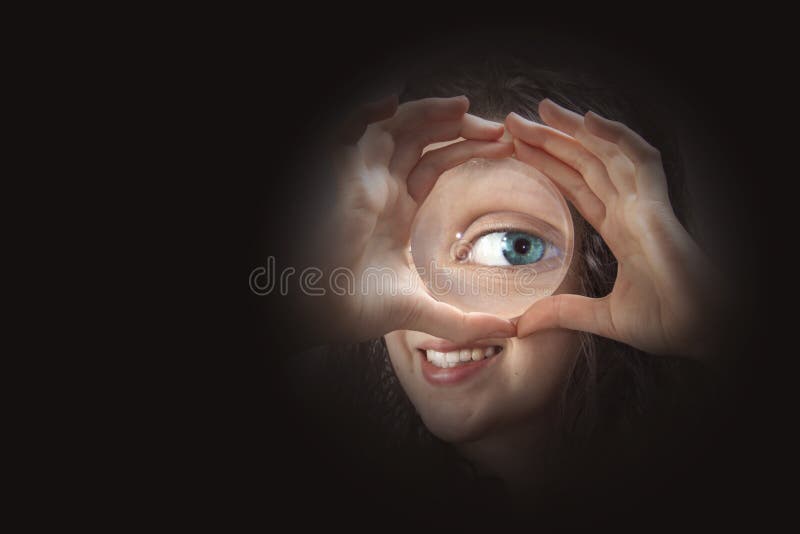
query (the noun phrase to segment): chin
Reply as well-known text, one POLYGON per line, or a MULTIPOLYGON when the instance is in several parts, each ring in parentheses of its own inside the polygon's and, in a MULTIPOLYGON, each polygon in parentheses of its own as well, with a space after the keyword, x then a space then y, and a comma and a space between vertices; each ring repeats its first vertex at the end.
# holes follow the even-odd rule
POLYGON ((490 422, 492 418, 485 415, 480 415, 475 411, 460 407, 454 410, 450 409, 443 410, 427 408, 429 409, 418 410, 419 414, 428 430, 438 438, 448 443, 455 444, 464 443, 479 440, 491 432, 492 426, 490 422))
POLYGON ((577 335, 564 331, 541 332, 521 340, 516 338, 483 340, 461 345, 418 332, 398 331, 386 335, 387 348, 397 377, 428 430, 443 441, 454 444, 474 442, 531 419, 539 419, 551 409, 571 369, 577 349, 577 335))

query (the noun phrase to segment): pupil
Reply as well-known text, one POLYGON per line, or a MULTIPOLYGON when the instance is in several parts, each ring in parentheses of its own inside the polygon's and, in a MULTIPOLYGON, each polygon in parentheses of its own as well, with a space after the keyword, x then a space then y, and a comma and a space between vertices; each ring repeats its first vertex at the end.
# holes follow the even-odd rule
POLYGON ((515 252, 522 255, 527 254, 530 250, 531 246, 531 242, 527 239, 519 238, 514 241, 514 248, 515 252))

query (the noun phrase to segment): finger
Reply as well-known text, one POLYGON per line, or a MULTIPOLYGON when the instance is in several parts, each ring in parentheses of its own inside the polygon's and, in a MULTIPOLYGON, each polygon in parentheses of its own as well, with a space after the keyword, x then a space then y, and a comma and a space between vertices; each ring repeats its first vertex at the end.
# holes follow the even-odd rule
POLYGON ((336 137, 339 142, 348 145, 353 144, 361 138, 370 123, 371 124, 385 120, 393 116, 397 110, 399 105, 398 95, 393 94, 374 102, 363 105, 345 120, 336 137))
POLYGON ((618 192, 623 194, 635 191, 635 168, 630 160, 617 145, 592 134, 586 129, 583 116, 565 108, 548 99, 543 99, 539 105, 539 113, 545 123, 575 138, 583 146, 602 161, 611 180, 618 192))
POLYGON ((367 124, 370 124, 388 119, 396 113, 399 107, 399 97, 395 93, 373 103, 367 104, 364 109, 364 115, 367 124))
POLYGON ((449 304, 434 299, 426 294, 409 318, 403 328, 423 332, 458 343, 464 343, 480 339, 512 337, 516 335, 516 326, 509 321, 490 314, 473 312, 466 313, 449 304))
POLYGON ((588 131, 595 135, 619 146, 622 152, 626 154, 636 166, 657 161, 660 165, 661 159, 660 152, 627 126, 619 122, 609 120, 589 110, 585 117, 585 124, 588 131))
POLYGON ((580 115, 558 105, 548 99, 543 99, 538 106, 540 116, 544 123, 569 135, 575 137, 576 132, 583 126, 583 116, 580 115))
POLYGON ((419 130, 422 126, 433 122, 460 119, 469 109, 469 100, 464 96, 446 98, 429 98, 407 102, 400 105, 395 116, 385 123, 384 127, 394 135, 400 135, 404 133, 419 130))
POLYGON ((574 169, 540 149, 529 145, 515 138, 514 142, 516 158, 521 161, 537 169, 551 179, 563 194, 567 197, 586 220, 595 228, 599 228, 606 215, 605 206, 590 188, 582 176, 574 169))
POLYGON ((606 299, 598 299, 572 294, 560 294, 541 299, 532 305, 517 321, 517 337, 521 338, 538 331, 559 328, 587 332, 609 338, 617 339, 606 299))
POLYGON ((527 120, 515 113, 510 113, 506 119, 505 125, 512 135, 530 145, 540 148, 578 171, 598 198, 606 204, 618 194, 607 173, 604 165, 597 157, 589 152, 575 139, 553 128, 527 120))
MULTIPOLYGON (((505 128, 503 124, 492 121, 468 113, 464 115, 458 137, 462 137, 466 139, 483 140, 498 140, 503 136, 505 128)), ((444 141, 455 138, 452 137, 448 139, 438 139, 435 141, 444 141)))
POLYGON ((437 149, 429 151, 422 157, 408 176, 407 184, 408 192, 417 203, 421 203, 428 194, 441 174, 450 169, 473 158, 483 158, 498 159, 511 156, 515 150, 512 143, 465 140, 437 149))
POLYGON ((668 197, 666 180, 660 151, 651 145, 638 134, 622 123, 604 118, 591 111, 585 116, 585 126, 587 131, 618 146, 623 153, 629 158, 635 169, 635 182, 639 190, 659 198, 664 198, 668 197))
POLYGON ((455 140, 459 138, 488 141, 493 141, 501 138, 504 132, 504 128, 502 124, 494 122, 469 114, 465 114, 457 120, 434 122, 424 126, 415 131, 409 132, 396 138, 396 146, 389 168, 393 175, 405 178, 417 163, 426 147, 433 143, 455 140))

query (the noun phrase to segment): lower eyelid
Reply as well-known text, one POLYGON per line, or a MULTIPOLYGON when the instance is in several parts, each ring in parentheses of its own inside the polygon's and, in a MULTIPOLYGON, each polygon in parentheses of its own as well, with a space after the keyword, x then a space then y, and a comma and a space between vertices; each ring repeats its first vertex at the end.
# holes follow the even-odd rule
POLYGON ((541 259, 542 260, 550 259, 558 256, 562 254, 560 249, 555 245, 547 241, 547 244, 545 252, 541 259))

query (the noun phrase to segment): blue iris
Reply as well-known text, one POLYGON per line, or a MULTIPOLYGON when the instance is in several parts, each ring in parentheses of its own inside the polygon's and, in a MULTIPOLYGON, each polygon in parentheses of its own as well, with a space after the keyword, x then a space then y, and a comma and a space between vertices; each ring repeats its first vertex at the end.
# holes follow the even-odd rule
POLYGON ((511 231, 512 232, 506 232, 502 239, 503 247, 502 251, 504 256, 509 263, 513 265, 519 265, 533 263, 539 261, 545 253, 545 243, 541 238, 527 233, 511 231))

